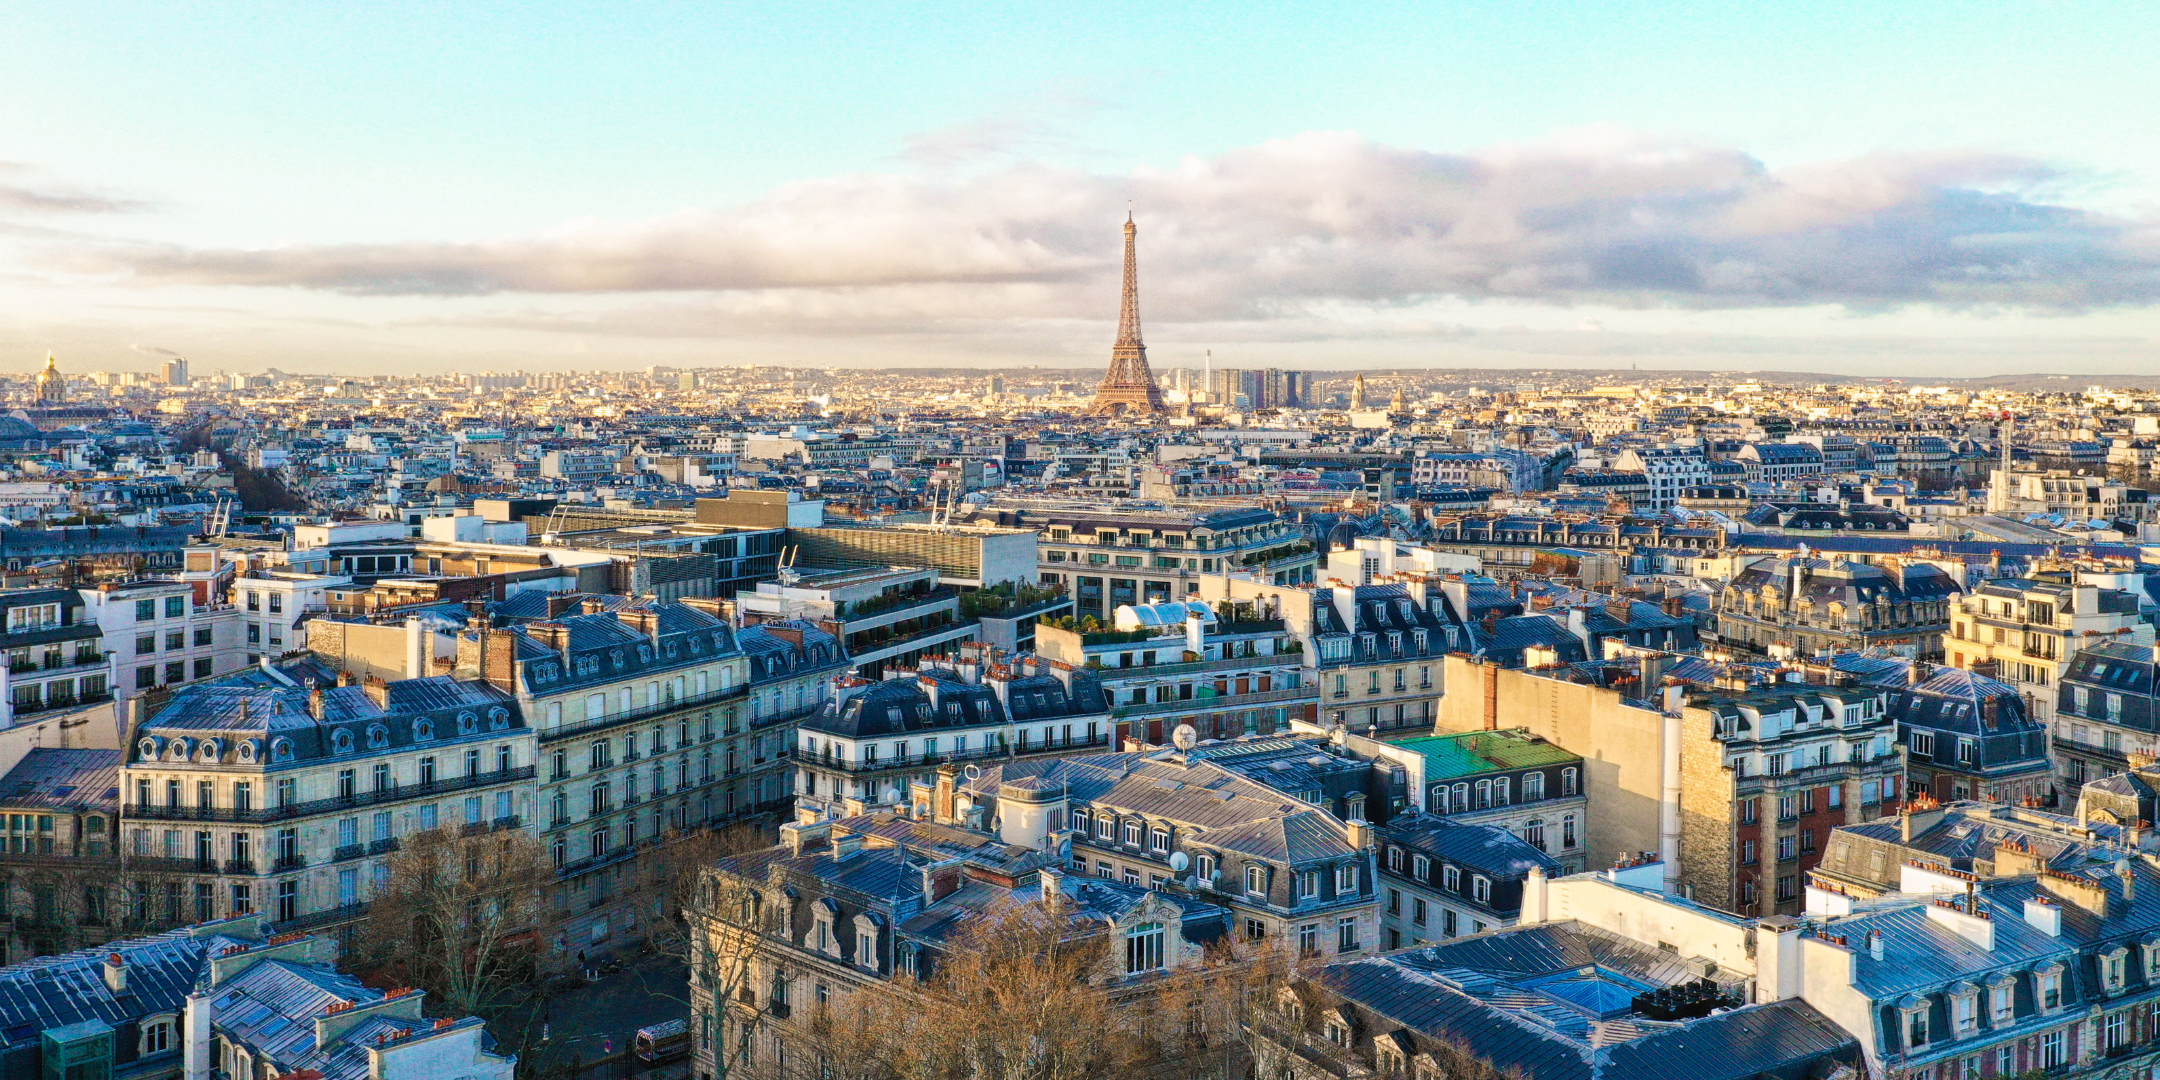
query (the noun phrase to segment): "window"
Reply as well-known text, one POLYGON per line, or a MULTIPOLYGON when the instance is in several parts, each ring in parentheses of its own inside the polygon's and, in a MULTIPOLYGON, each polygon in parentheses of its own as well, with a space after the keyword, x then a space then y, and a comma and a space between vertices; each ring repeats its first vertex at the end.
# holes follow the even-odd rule
POLYGON ((1461 889, 1461 873, 1458 867, 1450 865, 1443 868, 1443 885, 1447 890, 1459 893, 1461 889))
POLYGON ((1525 802, 1539 801, 1544 798, 1544 783, 1545 777, 1543 773, 1526 773, 1522 779, 1522 797, 1525 802))
POLYGON ((1482 874, 1472 876, 1472 898, 1475 902, 1486 904, 1490 902, 1491 894, 1491 880, 1482 874))
POLYGON ((1357 892, 1359 887, 1359 867, 1355 864, 1347 864, 1338 868, 1336 874, 1336 890, 1338 894, 1353 894, 1357 892))
POLYGON ((1165 945, 1166 935, 1164 925, 1158 922, 1149 922, 1136 925, 1126 933, 1125 970, 1126 975, 1134 975, 1163 969, 1165 962, 1165 945))
POLYGON ((1319 923, 1309 923, 1300 926, 1298 934, 1299 951, 1303 955, 1311 956, 1318 953, 1318 937, 1319 923))
POLYGON ((1360 947, 1357 921, 1355 917, 1345 916, 1338 919, 1338 952, 1356 952, 1360 947))
POLYGON ((1123 843, 1128 846, 1139 847, 1141 840, 1141 825, 1137 822, 1126 822, 1123 829, 1123 843))
POLYGON ((1168 851, 1170 835, 1168 829, 1157 827, 1150 830, 1150 847, 1154 852, 1163 853, 1168 851))
POLYGON ((1545 825, 1542 819, 1533 819, 1524 824, 1523 839, 1526 843, 1540 851, 1546 850, 1545 843, 1545 825))
POLYGON ((1562 770, 1561 795, 1566 796, 1572 796, 1578 793, 1578 769, 1570 767, 1562 770))
POLYGON ((1247 866, 1245 873, 1246 891, 1251 894, 1264 894, 1266 889, 1264 868, 1259 866, 1247 866))
POLYGON ((1411 862, 1413 878, 1422 882, 1429 881, 1430 877, 1430 859, 1421 853, 1413 856, 1411 862))
POLYGON ((1317 870, 1299 871, 1297 876, 1298 886, 1298 895, 1300 899, 1308 899, 1317 898, 1320 894, 1321 875, 1317 870))
POLYGON ((2057 1029, 2040 1035, 2039 1052, 2040 1068, 2056 1068, 2065 1063, 2065 1036, 2063 1030, 2057 1029))

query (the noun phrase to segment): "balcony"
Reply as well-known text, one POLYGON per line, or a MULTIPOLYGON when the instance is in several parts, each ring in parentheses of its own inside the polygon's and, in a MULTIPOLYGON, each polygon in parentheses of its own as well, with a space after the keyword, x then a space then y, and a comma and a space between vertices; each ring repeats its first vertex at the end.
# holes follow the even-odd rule
POLYGON ((110 690, 64 698, 30 702, 16 701, 13 706, 13 713, 18 716, 69 709, 75 709, 109 702, 113 699, 110 690))
POLYGON ((625 845, 598 856, 592 856, 567 863, 557 868, 557 878, 566 878, 586 873, 628 860, 636 854, 637 848, 625 845))
POLYGON ((364 901, 347 904, 321 912, 272 923, 270 929, 277 934, 316 929, 328 926, 357 921, 367 915, 370 905, 364 901))
POLYGON ((407 785, 397 785, 376 791, 262 808, 199 807, 130 804, 125 811, 128 817, 141 820, 209 821, 249 823, 269 823, 479 788, 532 779, 537 771, 531 766, 480 773, 471 776, 407 785))
POLYGON ((306 868, 307 863, 304 857, 296 855, 278 857, 271 863, 271 873, 279 873, 297 870, 306 868))
POLYGON ((807 758, 802 760, 816 767, 863 775, 893 770, 934 768, 943 764, 990 760, 1005 760, 1110 746, 1110 736, 1106 732, 1091 739, 1077 739, 1067 743, 1033 747, 1022 753, 1007 746, 996 746, 957 752, 912 755, 863 761, 851 761, 830 757, 807 758))
POLYGON ((1306 686, 1259 692, 1201 697, 1183 700, 1147 703, 1114 707, 1110 712, 1114 719, 1158 716, 1183 713, 1197 714, 1225 710, 1231 710, 1282 702, 1318 700, 1317 687, 1306 686))
POLYGON ((356 844, 338 846, 333 852, 332 861, 336 862, 345 861, 362 857, 366 852, 364 845, 356 844))
POLYGON ((2055 749, 2090 757, 2106 760, 2119 765, 2127 765, 2128 761, 2127 751, 2120 747, 2114 747, 2072 739, 2066 736, 2056 735, 2051 738, 2051 742, 2055 749))
POLYGON ((368 847, 368 854, 373 855, 383 854, 397 850, 400 846, 400 841, 395 837, 378 839, 371 841, 368 847))
POLYGON ((224 866, 225 874, 253 876, 256 872, 256 864, 250 859, 236 859, 228 859, 224 866))
POLYGON ((710 706, 746 696, 749 685, 743 684, 707 694, 664 701, 659 704, 625 712, 615 713, 540 732, 540 740, 546 742, 621 725, 636 723, 686 710, 710 706))
POLYGON ((517 815, 508 815, 492 820, 492 828, 497 831, 516 829, 521 825, 521 817, 517 815))

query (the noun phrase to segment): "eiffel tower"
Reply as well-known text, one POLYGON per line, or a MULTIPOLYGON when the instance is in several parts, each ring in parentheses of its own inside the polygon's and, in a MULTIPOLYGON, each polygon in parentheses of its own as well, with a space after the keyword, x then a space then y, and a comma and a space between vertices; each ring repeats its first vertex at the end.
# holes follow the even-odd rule
POLYGON ((1130 213, 1124 227, 1124 274, 1118 334, 1113 347, 1110 364, 1087 411, 1088 415, 1163 415, 1167 408, 1149 368, 1141 335, 1138 310, 1135 229, 1130 213))

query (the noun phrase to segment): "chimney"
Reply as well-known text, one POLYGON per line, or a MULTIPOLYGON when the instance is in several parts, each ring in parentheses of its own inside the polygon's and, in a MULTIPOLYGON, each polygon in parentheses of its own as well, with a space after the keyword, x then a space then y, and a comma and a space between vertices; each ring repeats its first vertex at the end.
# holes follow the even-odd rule
POLYGON ((2126 904, 2134 903, 2136 896, 2136 885, 2134 869, 2131 861, 2127 858, 2123 858, 2116 863, 2115 870, 2121 881, 2123 894, 2126 904))
POLYGON ((380 677, 370 676, 363 681, 362 686, 364 693, 377 707, 388 710, 388 682, 380 677))
POLYGON ((834 860, 838 862, 843 862, 860 853, 864 845, 864 837, 859 833, 835 833, 831 842, 834 860))
POLYGON ((1369 823, 1361 819, 1354 819, 1346 823, 1346 842, 1355 850, 1363 852, 1373 846, 1373 829, 1369 823))
POLYGON ((128 977, 125 962, 121 955, 115 952, 109 953, 103 965, 104 980, 111 993, 117 996, 128 994, 128 977))
POLYGON ((547 621, 554 621, 566 613, 575 610, 580 602, 580 597, 574 593, 559 593, 549 595, 546 600, 545 617, 547 621))
POLYGON ((429 634, 419 616, 409 616, 404 623, 406 652, 405 673, 406 678, 421 678, 429 674, 427 661, 432 658, 432 649, 428 640, 429 634))
POLYGON ((310 679, 308 693, 308 710, 311 717, 319 722, 326 718, 326 706, 324 693, 320 687, 315 684, 314 680, 310 679))
POLYGON ((1883 935, 1879 930, 1871 930, 1867 938, 1868 952, 1872 959, 1879 962, 1883 960, 1885 955, 1883 935))
POLYGON ((2035 896, 2027 899, 2022 907, 2025 920, 2032 927, 2052 937, 2060 937, 2062 913, 2059 907, 2042 897, 2035 896))
POLYGON ((1061 868, 1045 864, 1038 872, 1042 901, 1045 908, 1054 911, 1062 907, 1064 897, 1062 890, 1064 875, 1061 868))

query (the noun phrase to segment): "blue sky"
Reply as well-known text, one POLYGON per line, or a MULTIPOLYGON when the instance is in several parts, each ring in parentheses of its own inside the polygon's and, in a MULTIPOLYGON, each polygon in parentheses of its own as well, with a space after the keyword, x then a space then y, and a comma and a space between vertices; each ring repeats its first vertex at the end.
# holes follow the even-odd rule
POLYGON ((2102 3, 1899 4, 822 5, 0 4, 0 312, 0 351, 27 367, 53 347, 76 369, 141 367, 179 351, 201 366, 301 370, 628 366, 652 363, 1095 364, 1114 322, 1117 212, 1131 199, 1142 230, 1149 337, 1159 367, 1202 349, 1267 364, 1774 367, 1934 375, 2029 370, 2150 371, 2160 277, 2154 220, 2160 153, 2154 8, 2102 3))

